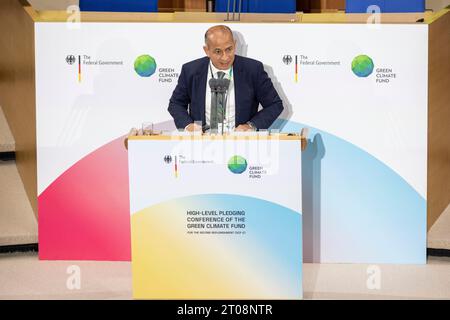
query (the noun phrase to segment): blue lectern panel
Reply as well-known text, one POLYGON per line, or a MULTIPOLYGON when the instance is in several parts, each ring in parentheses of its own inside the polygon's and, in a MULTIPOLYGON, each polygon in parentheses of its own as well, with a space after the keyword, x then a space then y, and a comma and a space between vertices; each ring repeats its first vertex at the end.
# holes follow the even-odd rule
MULTIPOLYGON (((296 13, 296 0, 242 0, 241 12, 260 13, 296 13)), ((230 3, 229 7, 232 12, 234 3, 236 7, 235 9, 237 13, 239 10, 239 0, 217 0, 215 8, 216 12, 226 12, 227 10, 228 3, 230 3)))
POLYGON ((346 0, 346 13, 366 13, 368 7, 372 5, 376 5, 380 7, 381 13, 408 12, 425 12, 425 0, 346 0))
POLYGON ((158 12, 158 0, 80 0, 80 11, 98 11, 121 12, 158 12))

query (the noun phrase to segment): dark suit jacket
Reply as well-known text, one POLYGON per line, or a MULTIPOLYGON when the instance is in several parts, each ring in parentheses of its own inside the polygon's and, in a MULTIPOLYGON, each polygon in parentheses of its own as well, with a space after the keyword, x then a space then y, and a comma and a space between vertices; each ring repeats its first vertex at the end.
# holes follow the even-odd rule
MULTIPOLYGON (((262 63, 256 60, 236 55, 233 66, 235 99, 235 126, 251 121, 257 129, 268 129, 271 125, 281 113, 283 109, 282 101, 274 87, 272 82, 267 73, 264 71, 262 63), (258 112, 258 107, 260 103, 263 109, 258 112)), ((203 127, 205 124, 205 106, 207 79, 210 59, 206 57, 183 64, 177 85, 170 100, 168 110, 174 119, 176 127, 183 130, 187 125, 195 121, 202 121, 203 127)))

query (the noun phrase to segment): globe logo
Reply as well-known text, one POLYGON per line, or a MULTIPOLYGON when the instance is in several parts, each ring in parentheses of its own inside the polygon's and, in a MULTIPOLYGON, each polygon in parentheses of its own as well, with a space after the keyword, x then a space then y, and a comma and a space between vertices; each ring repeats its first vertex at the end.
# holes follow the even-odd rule
POLYGON ((155 73, 156 69, 156 62, 154 58, 149 55, 142 55, 138 57, 137 57, 134 63, 134 68, 137 74, 142 77, 149 77, 155 73))
POLYGON ((232 157, 231 157, 229 161, 228 162, 228 168, 232 173, 237 174, 242 174, 247 168, 247 163, 246 159, 240 156, 236 155, 232 157))
POLYGON ((367 77, 372 73, 374 68, 374 64, 372 60, 369 56, 365 55, 360 55, 356 57, 355 57, 352 62, 352 70, 355 75, 359 77, 367 77))

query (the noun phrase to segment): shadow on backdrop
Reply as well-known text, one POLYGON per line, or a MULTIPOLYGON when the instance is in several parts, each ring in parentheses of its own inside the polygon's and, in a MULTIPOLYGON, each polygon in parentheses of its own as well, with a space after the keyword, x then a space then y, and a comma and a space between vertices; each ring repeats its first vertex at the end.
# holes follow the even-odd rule
POLYGON ((320 262, 321 258, 321 180, 322 176, 321 167, 321 162, 326 153, 321 134, 316 134, 313 138, 308 140, 308 146, 302 154, 302 202, 303 224, 303 262, 308 263, 313 263, 320 262))

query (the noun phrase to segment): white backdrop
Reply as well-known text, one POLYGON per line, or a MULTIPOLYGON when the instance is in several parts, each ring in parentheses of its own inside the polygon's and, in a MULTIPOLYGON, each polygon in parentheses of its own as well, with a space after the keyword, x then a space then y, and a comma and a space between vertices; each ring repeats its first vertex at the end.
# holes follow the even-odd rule
MULTIPOLYGON (((376 159, 392 171, 426 201, 427 131, 427 63, 428 29, 426 25, 382 25, 375 28, 361 24, 231 24, 238 44, 238 54, 261 60, 284 102, 285 110, 281 117, 289 122, 311 127, 338 139, 376 159), (368 77, 358 77, 352 71, 352 60, 359 55, 367 55, 373 60, 374 70, 368 77), (295 82, 295 56, 298 60, 298 82, 295 82), (390 76, 388 83, 376 81, 383 75, 390 76), (293 59, 289 65, 283 62, 284 55, 293 59)), ((128 132, 131 127, 139 127, 144 120, 156 123, 172 120, 166 108, 177 81, 163 82, 160 73, 179 74, 183 63, 203 56, 203 34, 211 24, 201 23, 83 23, 79 30, 68 29, 65 23, 36 23, 36 36, 37 154, 38 158, 38 196, 63 173, 85 156, 128 132), (157 66, 156 72, 150 77, 141 77, 135 71, 133 65, 136 58, 146 53, 155 59, 157 66), (68 55, 73 55, 77 61, 71 65, 65 61, 68 55), (102 61, 118 63, 113 65, 86 64, 102 61), (78 82, 78 57, 81 63, 81 82, 78 82)), ((327 215, 334 209, 322 204, 322 220, 328 223, 327 215)), ((420 225, 425 224, 426 212, 420 209, 420 225)), ((396 188, 386 191, 395 199, 396 188)), ((322 175, 334 175, 324 167, 322 175)), ((377 191, 382 191, 384 182, 380 181, 377 191)), ((340 197, 344 200, 352 190, 340 197)), ((327 184, 323 183, 322 187, 325 193, 327 184)))
MULTIPOLYGON (((370 29, 365 25, 303 25, 259 24, 235 24, 231 26, 238 35, 238 53, 263 62, 285 101, 285 117, 331 133, 356 145, 374 156, 396 171, 424 197, 426 197, 426 154, 413 151, 426 149, 427 117, 427 27, 419 25, 383 25, 378 29, 370 29), (375 84, 375 72, 369 78, 358 78, 351 71, 351 60, 360 53, 371 56, 376 68, 392 68, 397 77, 388 84, 375 84), (310 60, 341 61, 340 66, 299 66, 299 83, 294 82, 293 64, 286 66, 281 59, 286 55, 306 55, 310 60), (398 153, 399 147, 409 149, 413 153, 398 153)), ((133 68, 134 59, 141 54, 148 54, 155 58, 158 66, 172 68, 179 72, 183 63, 203 56, 203 35, 209 24, 133 24, 83 23, 81 30, 69 30, 64 23, 42 23, 36 29, 38 146, 39 168, 39 193, 71 165, 88 153, 126 132, 133 126, 140 126, 143 121, 159 122, 171 119, 167 111, 168 101, 176 83, 159 83, 157 75, 147 78, 138 77, 133 68), (82 66, 82 83, 77 82, 77 64, 69 66, 64 59, 68 55, 90 55, 92 59, 123 60, 123 66, 82 66), (56 148, 71 148, 62 159, 50 151, 56 148)))

